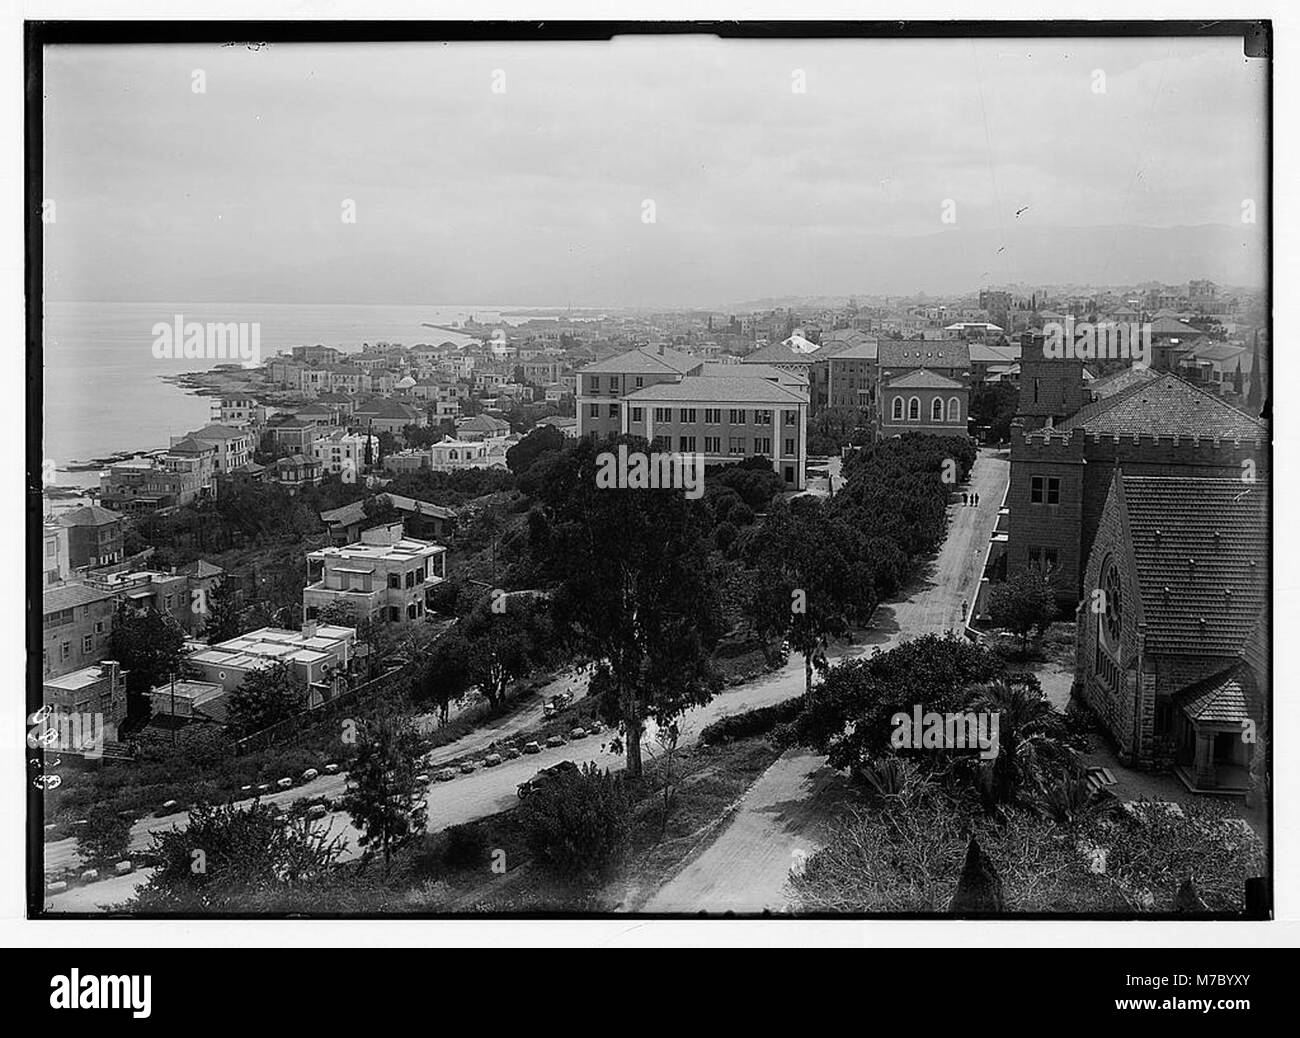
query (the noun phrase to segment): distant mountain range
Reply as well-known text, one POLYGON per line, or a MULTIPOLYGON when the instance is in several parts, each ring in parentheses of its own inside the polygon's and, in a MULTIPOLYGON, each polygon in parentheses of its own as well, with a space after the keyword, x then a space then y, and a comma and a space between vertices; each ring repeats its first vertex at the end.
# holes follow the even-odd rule
MULTIPOLYGON (((1175 285, 1203 277, 1221 285, 1261 289, 1265 286, 1268 225, 1207 225, 1160 228, 1129 226, 1046 228, 1015 224, 1002 231, 952 229, 922 237, 870 236, 845 240, 838 256, 826 256, 837 271, 835 283, 822 286, 815 297, 789 295, 732 303, 722 309, 744 310, 808 304, 813 300, 872 295, 959 294, 1008 284, 1117 286, 1153 282, 1175 285)), ((823 257, 804 254, 805 262, 823 257)))

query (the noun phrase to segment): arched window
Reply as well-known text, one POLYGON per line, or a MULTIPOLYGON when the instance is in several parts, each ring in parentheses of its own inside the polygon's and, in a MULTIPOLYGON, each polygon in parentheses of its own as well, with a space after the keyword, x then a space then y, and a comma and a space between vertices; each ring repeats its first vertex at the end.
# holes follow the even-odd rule
POLYGON ((919 420, 920 412, 920 404, 919 397, 914 397, 910 398, 908 410, 908 416, 909 420, 915 421, 919 420))
POLYGON ((941 399, 937 397, 932 400, 931 417, 931 421, 935 423, 941 423, 943 420, 943 403, 941 399))
POLYGON ((892 416, 894 421, 901 421, 903 417, 903 400, 901 396, 894 397, 892 408, 892 416))
POLYGON ((948 402, 948 406, 947 421, 954 424, 960 422, 961 418, 960 411, 960 403, 957 397, 951 397, 948 402))

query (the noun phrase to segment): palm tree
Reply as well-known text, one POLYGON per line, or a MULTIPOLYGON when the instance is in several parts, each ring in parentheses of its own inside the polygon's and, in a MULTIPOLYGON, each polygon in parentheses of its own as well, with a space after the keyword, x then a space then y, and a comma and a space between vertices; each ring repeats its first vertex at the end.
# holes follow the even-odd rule
POLYGON ((1066 743, 1064 719, 1044 696, 1036 679, 1028 675, 1011 675, 982 685, 973 690, 971 708, 997 716, 998 750, 996 758, 980 767, 980 792, 987 806, 1016 802, 1030 791, 1040 795, 1046 785, 1063 772, 1076 774, 1082 769, 1077 753, 1066 743))

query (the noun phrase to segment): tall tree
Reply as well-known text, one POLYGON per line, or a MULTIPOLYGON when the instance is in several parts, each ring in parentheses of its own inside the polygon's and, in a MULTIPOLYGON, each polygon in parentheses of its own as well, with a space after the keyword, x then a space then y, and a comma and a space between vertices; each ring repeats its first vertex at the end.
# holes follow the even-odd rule
POLYGON ((235 637, 241 633, 239 593, 232 582, 228 587, 224 580, 212 586, 205 596, 206 611, 203 627, 203 633, 209 644, 215 644, 235 637))
POLYGON ((151 609, 140 614, 122 603, 117 610, 110 639, 110 652, 126 673, 125 682, 128 694, 128 715, 132 718, 148 718, 150 711, 149 690, 183 672, 185 633, 172 618, 151 609))
POLYGON ((608 666, 611 677, 606 715, 619 725, 631 777, 642 775, 641 742, 648 720, 665 727, 689 708, 709 701, 720 684, 708 661, 721 630, 714 572, 710 564, 706 514, 701 500, 688 500, 680 489, 597 488, 598 455, 626 443, 629 452, 650 453, 650 444, 641 438, 623 437, 601 441, 586 438, 573 448, 571 471, 541 488, 551 527, 552 561, 563 581, 553 600, 557 627, 570 633, 580 650, 608 666))
POLYGON ((384 716, 365 725, 358 755, 349 772, 349 785, 342 802, 360 833, 358 841, 361 847, 382 853, 386 873, 393 851, 424 833, 427 823, 427 811, 416 778, 421 758, 421 748, 417 731, 407 719, 384 716))
POLYGON ((305 705, 305 691, 298 683, 289 664, 279 663, 272 666, 252 672, 230 693, 228 712, 231 721, 246 734, 258 731, 284 720, 301 711, 305 705))

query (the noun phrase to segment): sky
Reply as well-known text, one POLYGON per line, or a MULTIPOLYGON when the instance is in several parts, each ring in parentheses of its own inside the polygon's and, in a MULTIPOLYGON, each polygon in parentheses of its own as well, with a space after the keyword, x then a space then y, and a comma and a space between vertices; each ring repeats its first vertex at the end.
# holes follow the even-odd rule
POLYGON ((1266 227, 1266 62, 1244 58, 1239 39, 722 41, 709 37, 651 37, 601 43, 273 44, 266 47, 169 45, 50 47, 45 53, 45 196, 56 216, 45 228, 46 298, 71 300, 497 304, 599 306, 710 306, 772 296, 967 291, 1002 283, 1254 276, 1266 227), (1258 224, 1242 225, 1245 199, 1257 203, 1258 224))

